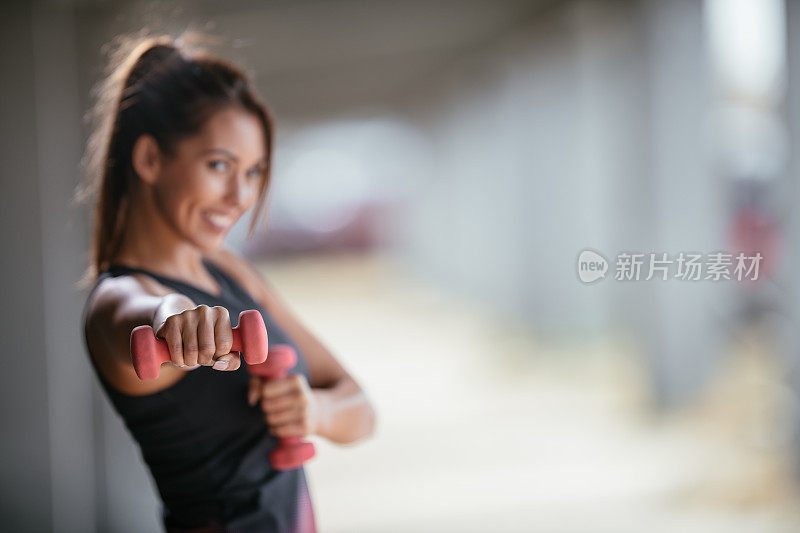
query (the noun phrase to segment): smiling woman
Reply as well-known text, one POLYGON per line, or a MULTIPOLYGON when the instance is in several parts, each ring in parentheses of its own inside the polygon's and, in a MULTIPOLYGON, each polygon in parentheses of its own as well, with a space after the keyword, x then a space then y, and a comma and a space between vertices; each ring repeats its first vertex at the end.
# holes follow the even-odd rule
POLYGON ((152 232, 152 215, 163 214, 157 220, 169 226, 177 238, 181 237, 206 251, 218 248, 231 226, 254 204, 266 178, 266 163, 264 129, 257 118, 248 111, 233 105, 213 114, 198 134, 177 143, 172 156, 167 159, 160 157, 158 141, 150 134, 142 134, 133 146, 132 165, 140 180, 152 187, 135 189, 132 193, 133 204, 145 206, 150 205, 147 201, 138 201, 137 196, 150 194, 160 202, 153 206, 160 213, 149 213, 142 209, 130 211, 118 254, 124 261, 130 241, 140 242, 133 233, 147 225, 152 232))
POLYGON ((88 147, 90 191, 96 194, 91 259, 85 279, 91 286, 84 313, 85 344, 101 386, 139 445, 163 501, 162 517, 166 531, 311 532, 316 529, 303 467, 287 470, 271 467, 268 456, 284 440, 316 435, 338 443, 349 443, 373 433, 374 413, 360 387, 325 346, 301 324, 268 283, 241 256, 223 248, 223 241, 234 223, 255 206, 251 233, 262 210, 270 177, 273 125, 268 109, 258 99, 244 73, 228 63, 167 37, 142 39, 121 50, 100 90, 95 112, 98 125, 88 147), (270 348, 289 346, 298 356, 288 375, 269 379, 249 375, 233 347, 233 317, 250 308, 259 311, 264 319, 270 348), (131 330, 142 325, 151 327, 169 348, 169 360, 153 380, 139 381, 128 350, 131 330))

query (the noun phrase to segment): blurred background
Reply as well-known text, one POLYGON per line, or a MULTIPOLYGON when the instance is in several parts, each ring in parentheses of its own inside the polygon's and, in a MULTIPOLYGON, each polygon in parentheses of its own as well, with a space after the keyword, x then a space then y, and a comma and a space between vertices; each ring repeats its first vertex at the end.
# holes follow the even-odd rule
POLYGON ((71 202, 80 179, 92 85, 100 81, 109 45, 120 35, 198 30, 223 38, 216 52, 245 66, 277 119, 277 150, 267 218, 252 239, 246 239, 247 218, 230 234, 228 245, 246 254, 362 385, 378 411, 378 430, 369 441, 341 448, 318 440, 318 456, 307 466, 319 529, 323 532, 475 531, 618 532, 787 532, 800 530, 800 338, 800 286, 793 269, 800 265, 800 223, 797 216, 800 103, 800 3, 780 0, 525 1, 521 0, 171 1, 52 0, 28 3, 9 1, 0 6, 3 303, 2 337, 7 345, 1 387, 0 516, 7 531, 158 532, 158 500, 137 448, 98 386, 83 347, 79 312, 87 295, 74 287, 86 264, 89 212, 71 202), (756 251, 765 256, 757 282, 612 279, 583 285, 576 274, 576 258, 589 247, 612 261, 618 253, 756 251))

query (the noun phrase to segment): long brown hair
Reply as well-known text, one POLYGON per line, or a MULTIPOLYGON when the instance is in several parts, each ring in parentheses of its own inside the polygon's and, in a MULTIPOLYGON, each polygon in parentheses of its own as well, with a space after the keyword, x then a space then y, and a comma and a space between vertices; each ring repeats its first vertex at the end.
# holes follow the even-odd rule
POLYGON ((262 124, 265 139, 266 169, 247 235, 252 234, 262 214, 271 175, 274 129, 271 111, 258 97, 248 76, 236 66, 195 45, 208 37, 185 33, 182 37, 159 36, 118 38, 112 51, 105 76, 93 89, 94 105, 90 111, 93 127, 84 157, 85 179, 83 188, 78 192, 77 199, 83 201, 93 198, 94 219, 89 251, 89 263, 81 283, 84 287, 93 283, 99 273, 107 267, 119 248, 129 207, 129 194, 137 178, 131 162, 133 146, 142 134, 152 134, 165 156, 173 156, 177 142, 200 132, 207 120, 217 111, 232 106, 237 106, 256 116, 262 124))

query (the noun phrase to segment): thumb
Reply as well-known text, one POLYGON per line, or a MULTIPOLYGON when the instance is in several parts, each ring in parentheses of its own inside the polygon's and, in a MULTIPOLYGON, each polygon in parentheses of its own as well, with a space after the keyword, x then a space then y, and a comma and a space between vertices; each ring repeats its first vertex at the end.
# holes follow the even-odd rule
POLYGON ((251 407, 257 404, 260 398, 261 392, 261 381, 259 377, 255 376, 251 376, 249 383, 248 394, 248 403, 251 407))
POLYGON ((240 365, 240 360, 238 355, 234 353, 228 353, 216 359, 212 367, 212 368, 216 370, 227 371, 237 370, 240 365))

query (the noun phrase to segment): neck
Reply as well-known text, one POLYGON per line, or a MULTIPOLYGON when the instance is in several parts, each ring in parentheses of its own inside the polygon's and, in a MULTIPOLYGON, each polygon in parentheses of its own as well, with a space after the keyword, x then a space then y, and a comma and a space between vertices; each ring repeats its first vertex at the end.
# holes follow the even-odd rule
POLYGON ((150 188, 141 184, 131 194, 120 248, 112 262, 169 274, 170 276, 190 278, 208 277, 202 263, 203 255, 200 249, 183 239, 162 215, 155 206, 150 188))

